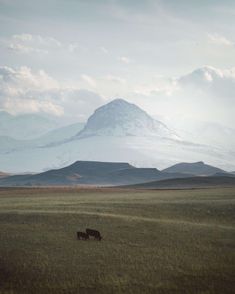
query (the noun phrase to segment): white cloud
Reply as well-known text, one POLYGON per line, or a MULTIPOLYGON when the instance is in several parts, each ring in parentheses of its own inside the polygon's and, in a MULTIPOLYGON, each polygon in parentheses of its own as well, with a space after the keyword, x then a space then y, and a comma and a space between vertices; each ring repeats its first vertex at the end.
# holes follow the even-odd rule
POLYGON ((97 107, 103 103, 102 97, 91 91, 81 89, 77 87, 64 87, 56 80, 47 74, 45 71, 41 70, 34 72, 28 67, 23 67, 16 69, 8 67, 0 67, 0 109, 1 109, 14 114, 21 113, 32 113, 43 112, 58 116, 65 115, 63 116, 74 117, 83 120, 97 107))
POLYGON ((34 73, 27 67, 22 67, 17 70, 7 67, 0 67, 0 108, 12 113, 25 112, 43 112, 50 113, 56 115, 60 115, 64 113, 62 107, 57 104, 56 101, 51 101, 45 97, 39 99, 39 93, 53 89, 59 89, 59 84, 42 70, 34 73))
POLYGON ((40 101, 36 99, 23 98, 22 96, 19 100, 19 97, 9 97, 2 102, 4 103, 0 103, 1 107, 6 111, 13 114, 24 113, 35 113, 42 112, 54 115, 59 116, 63 115, 64 112, 62 107, 53 103, 54 102, 48 101, 40 101))
POLYGON ((31 53, 39 53, 48 54, 48 51, 46 50, 35 48, 28 46, 23 45, 21 44, 13 43, 9 43, 7 47, 10 50, 17 52, 26 54, 31 53))
POLYGON ((86 74, 81 75, 79 79, 74 83, 69 83, 62 84, 42 70, 38 71, 33 71, 27 67, 23 67, 16 69, 8 67, 0 67, 0 108, 12 113, 31 112, 45 112, 54 115, 60 115, 76 117, 80 120, 86 119, 92 112, 96 108, 104 103, 108 100, 119 96, 128 99, 144 108, 152 115, 160 115, 171 118, 173 122, 179 118, 187 117, 191 119, 211 120, 223 123, 228 126, 235 123, 234 115, 235 101, 234 97, 235 89, 235 69, 220 69, 208 66, 205 66, 178 78, 169 78, 162 76, 155 76, 147 82, 141 81, 128 81, 119 76, 109 74, 98 77, 92 77, 86 74), (100 93, 104 94, 107 98, 97 94, 91 89, 95 89, 100 93))
POLYGON ((102 46, 102 47, 99 48, 102 53, 107 54, 109 53, 108 49, 102 46))
POLYGON ((106 75, 106 76, 102 78, 106 81, 115 83, 120 84, 125 84, 126 82, 126 80, 118 76, 110 75, 106 75))
POLYGON ((29 34, 16 34, 6 39, 3 39, 1 43, 7 48, 13 52, 24 54, 29 54, 33 53, 40 54, 49 54, 50 52, 54 53, 56 51, 62 50, 62 51, 73 53, 82 48, 80 46, 77 42, 68 43, 62 42, 54 38, 49 36, 45 36, 29 34))
POLYGON ((155 94, 160 95, 172 96, 176 95, 180 92, 182 93, 187 91, 187 95, 191 92, 194 96, 197 92, 197 95, 204 95, 210 97, 214 97, 214 101, 217 98, 225 102, 225 99, 230 98, 235 101, 234 97, 235 89, 235 68, 227 69, 220 69, 210 66, 205 66, 192 71, 192 72, 178 78, 156 77, 153 79, 152 83, 143 84, 139 84, 135 89, 135 93, 142 94, 148 96, 155 94))
POLYGON ((235 68, 227 69, 220 69, 209 66, 205 66, 194 71, 180 78, 179 81, 182 87, 193 87, 194 91, 197 90, 207 95, 211 96, 215 99, 216 97, 225 102, 225 99, 230 98, 235 102, 234 96, 235 90, 235 68))
POLYGON ((128 57, 124 56, 122 56, 117 59, 123 63, 127 64, 131 63, 131 61, 128 57))
POLYGON ((49 46, 54 47, 58 47, 58 48, 62 46, 61 42, 56 39, 52 37, 47 37, 39 35, 25 34, 14 34, 11 39, 16 41, 25 42, 25 43, 30 42, 34 43, 36 45, 49 46))
POLYGON ((166 96, 170 96, 174 94, 179 88, 178 80, 174 78, 167 78, 159 76, 160 77, 155 77, 151 83, 146 83, 138 84, 137 88, 136 86, 134 92, 139 95, 143 94, 144 96, 159 95, 166 96))
POLYGON ((70 43, 68 46, 68 51, 71 53, 73 53, 82 48, 80 46, 78 43, 70 43))
POLYGON ((96 82, 95 79, 88 75, 84 74, 81 75, 82 80, 86 82, 89 86, 94 87, 96 86, 96 82))
POLYGON ((212 34, 208 34, 208 38, 210 43, 223 46, 233 46, 234 44, 234 42, 233 42, 227 38, 223 36, 216 33, 212 34))
POLYGON ((173 126, 178 124, 179 121, 183 121, 186 125, 188 120, 198 121, 199 120, 216 122, 230 127, 235 124, 234 110, 235 108, 235 68, 229 69, 220 69, 209 66, 205 66, 178 78, 161 78, 153 79, 152 83, 144 84, 139 83, 134 89, 132 93, 128 95, 128 98, 137 103, 152 115, 157 116, 169 117, 169 120, 173 126))

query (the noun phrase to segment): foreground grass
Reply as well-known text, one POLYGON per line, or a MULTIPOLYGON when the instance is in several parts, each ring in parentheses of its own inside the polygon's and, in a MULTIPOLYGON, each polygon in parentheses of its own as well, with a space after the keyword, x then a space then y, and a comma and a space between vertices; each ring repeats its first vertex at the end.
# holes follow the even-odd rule
POLYGON ((64 189, 0 189, 0 293, 59 293, 205 293, 235 293, 235 189, 167 191, 150 191, 92 190, 64 189), (86 226, 100 230, 104 239, 100 242, 91 240, 87 241, 76 241, 76 230, 85 230, 86 226))

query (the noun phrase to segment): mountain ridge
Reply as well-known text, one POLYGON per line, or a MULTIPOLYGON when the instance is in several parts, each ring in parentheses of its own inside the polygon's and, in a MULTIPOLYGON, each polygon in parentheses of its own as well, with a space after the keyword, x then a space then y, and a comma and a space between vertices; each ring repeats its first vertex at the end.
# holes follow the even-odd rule
POLYGON ((234 170, 235 153, 223 149, 182 140, 177 137, 162 123, 152 118, 144 111, 137 106, 121 99, 117 99, 97 109, 89 119, 84 128, 80 131, 76 131, 76 128, 71 131, 71 137, 67 135, 66 130, 61 139, 56 135, 55 140, 47 137, 42 144, 38 144, 24 148, 21 144, 15 149, 5 137, 5 147, 10 146, 8 152, 0 152, 0 165, 2 170, 15 174, 20 173, 31 172, 36 173, 55 168, 59 168, 71 164, 77 160, 128 162, 139 167, 153 167, 157 166, 161 169, 165 168, 178 162, 187 161, 189 162, 201 160, 228 170, 234 170), (123 108, 125 110, 122 117, 123 108))
MULTIPOLYGON (((0 179, 0 186, 50 186, 73 185, 97 185, 106 186, 142 184, 170 179, 175 179, 195 177, 194 175, 190 174, 176 172, 169 173, 161 171, 156 168, 138 168, 126 162, 110 162, 88 161, 77 161, 72 164, 59 169, 52 169, 42 173, 34 174, 15 175, 6 177, 0 179)), ((219 175, 218 177, 222 178, 223 176, 219 175)))
POLYGON ((159 179, 186 176, 179 174, 170 174, 164 173, 155 168, 137 168, 125 162, 110 162, 88 161, 77 161, 70 165, 59 169, 52 169, 41 173, 33 174, 15 175, 0 179, 0 186, 17 186, 58 185, 82 185, 86 184, 93 185, 117 185, 141 183, 159 179))

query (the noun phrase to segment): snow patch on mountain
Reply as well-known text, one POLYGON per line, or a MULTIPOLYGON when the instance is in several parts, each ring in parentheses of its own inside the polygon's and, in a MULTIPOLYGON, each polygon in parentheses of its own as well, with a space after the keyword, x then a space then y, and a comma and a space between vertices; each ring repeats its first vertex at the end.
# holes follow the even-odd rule
POLYGON ((78 133, 77 138, 81 138, 93 136, 115 136, 119 137, 124 136, 152 136, 165 137, 175 139, 179 139, 179 137, 165 125, 159 121, 154 119, 150 116, 144 111, 134 104, 132 104, 122 99, 115 99, 109 103, 97 109, 92 116, 88 119, 87 123, 82 131, 78 133))

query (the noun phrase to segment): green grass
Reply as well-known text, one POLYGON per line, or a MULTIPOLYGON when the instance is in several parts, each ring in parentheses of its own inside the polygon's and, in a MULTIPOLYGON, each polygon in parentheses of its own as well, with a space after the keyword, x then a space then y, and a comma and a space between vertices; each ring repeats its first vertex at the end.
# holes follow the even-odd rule
POLYGON ((0 189, 0 294, 27 293, 138 293, 204 293, 235 293, 235 189, 216 189, 169 191, 141 191, 65 189, 16 189, 0 189), (87 227, 99 229, 104 239, 100 242, 94 240, 84 241, 76 241, 76 231, 85 229, 87 227))

